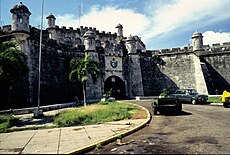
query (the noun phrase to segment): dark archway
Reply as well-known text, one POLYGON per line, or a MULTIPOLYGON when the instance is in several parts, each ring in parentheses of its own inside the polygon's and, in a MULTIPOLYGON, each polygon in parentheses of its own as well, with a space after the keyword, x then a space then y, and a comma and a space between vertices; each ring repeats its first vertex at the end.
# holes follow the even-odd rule
POLYGON ((104 88, 105 94, 106 92, 111 90, 111 96, 116 98, 117 99, 124 99, 125 97, 125 82, 120 78, 116 76, 111 76, 107 78, 104 84, 104 88))

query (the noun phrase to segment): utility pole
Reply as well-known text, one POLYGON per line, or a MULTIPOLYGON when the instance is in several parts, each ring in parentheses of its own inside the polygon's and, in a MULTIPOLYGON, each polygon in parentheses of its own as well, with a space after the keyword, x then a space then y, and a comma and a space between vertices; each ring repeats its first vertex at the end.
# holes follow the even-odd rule
POLYGON ((81 26, 80 23, 81 16, 84 14, 82 14, 83 10, 82 12, 83 7, 83 3, 82 2, 79 6, 79 28, 81 26))
POLYGON ((40 39, 39 54, 39 66, 38 73, 39 71, 38 80, 38 102, 36 111, 34 113, 34 117, 39 117, 43 115, 42 109, 41 111, 40 108, 40 92, 41 88, 40 90, 41 80, 41 61, 42 45, 42 35, 43 19, 43 14, 44 4, 44 0, 42 0, 41 9, 41 18, 40 33, 40 39))
POLYGON ((1 15, 1 0, 0 1, 0 26, 2 26, 1 15))

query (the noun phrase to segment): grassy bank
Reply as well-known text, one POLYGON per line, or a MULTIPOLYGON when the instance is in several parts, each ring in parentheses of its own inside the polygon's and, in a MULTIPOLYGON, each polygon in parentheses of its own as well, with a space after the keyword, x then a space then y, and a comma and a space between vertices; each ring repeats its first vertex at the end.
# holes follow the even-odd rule
POLYGON ((120 120, 127 119, 131 118, 132 115, 138 112, 138 107, 134 105, 128 103, 116 102, 98 102, 100 103, 94 105, 90 105, 86 107, 77 108, 73 109, 69 109, 60 113, 54 117, 54 124, 60 127, 69 126, 79 125, 83 125, 99 123, 111 121, 115 121, 120 120))
POLYGON ((221 103, 220 97, 208 97, 208 98, 207 102, 212 103, 221 103))

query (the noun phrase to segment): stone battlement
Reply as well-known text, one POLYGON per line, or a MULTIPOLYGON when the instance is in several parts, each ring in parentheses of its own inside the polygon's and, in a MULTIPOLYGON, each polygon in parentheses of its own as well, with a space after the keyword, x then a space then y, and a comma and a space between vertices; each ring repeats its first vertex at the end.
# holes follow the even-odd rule
MULTIPOLYGON (((217 43, 210 45, 203 45, 203 49, 206 54, 211 51, 216 53, 217 52, 221 52, 230 51, 230 42, 224 42, 223 44, 217 43)), ((180 47, 176 48, 165 49, 155 50, 150 50, 152 54, 169 54, 182 53, 191 52, 193 51, 193 47, 191 46, 184 46, 186 47, 178 48, 180 47)))
MULTIPOLYGON (((58 27, 60 26, 55 25, 55 28, 49 28, 48 26, 47 30, 52 29, 56 29, 54 30, 59 31, 63 33, 70 33, 76 33, 80 36, 82 37, 84 34, 86 32, 90 30, 94 32, 96 36, 105 37, 113 38, 117 36, 117 33, 114 33, 102 31, 100 32, 95 28, 84 26, 86 27, 80 26, 80 28, 75 28, 75 29, 72 27, 67 28, 64 26, 58 27)), ((66 38, 69 35, 67 34, 67 36, 65 35, 66 38)))

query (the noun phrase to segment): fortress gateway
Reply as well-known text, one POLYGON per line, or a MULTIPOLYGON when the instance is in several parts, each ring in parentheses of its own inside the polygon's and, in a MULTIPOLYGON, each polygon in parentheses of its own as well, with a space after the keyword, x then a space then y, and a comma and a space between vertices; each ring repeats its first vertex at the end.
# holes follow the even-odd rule
MULTIPOLYGON (((207 45, 203 45, 201 33, 195 32, 192 36, 192 46, 187 46, 183 48, 176 48, 160 50, 146 50, 145 45, 138 36, 131 36, 127 37, 123 36, 123 28, 121 24, 116 25, 117 33, 111 34, 110 32, 106 33, 104 31, 100 32, 95 28, 89 27, 81 27, 77 29, 55 26, 55 16, 51 14, 46 18, 48 22, 48 27, 43 31, 41 77, 41 105, 73 101, 75 96, 82 98, 82 88, 80 83, 74 84, 67 79, 70 71, 69 64, 72 57, 83 57, 85 53, 90 53, 92 58, 101 62, 100 68, 103 74, 98 77, 97 81, 94 85, 91 78, 89 78, 86 89, 87 99, 100 99, 104 93, 113 88, 113 95, 117 98, 133 98, 137 96, 148 96, 159 95, 164 88, 170 91, 180 88, 195 88, 199 93, 210 94, 222 94, 223 90, 230 90, 230 43, 207 45)), ((2 27, 3 33, 1 39, 7 40, 14 38, 20 43, 21 50, 27 55, 27 64, 29 69, 28 76, 23 81, 17 89, 13 98, 14 102, 30 105, 36 105, 37 101, 39 38, 40 30, 29 25, 29 18, 31 13, 26 6, 21 3, 14 6, 10 11, 12 14, 12 25, 7 25, 2 27)))

